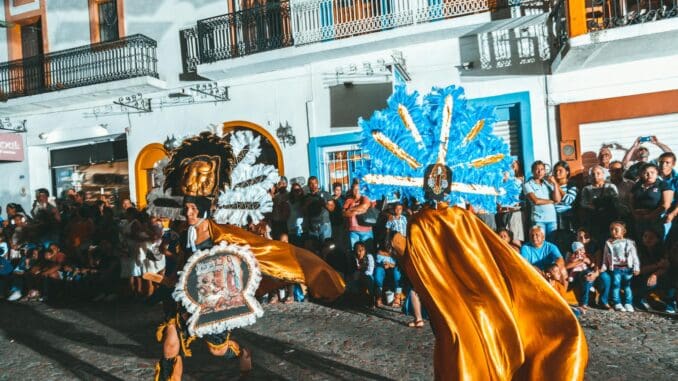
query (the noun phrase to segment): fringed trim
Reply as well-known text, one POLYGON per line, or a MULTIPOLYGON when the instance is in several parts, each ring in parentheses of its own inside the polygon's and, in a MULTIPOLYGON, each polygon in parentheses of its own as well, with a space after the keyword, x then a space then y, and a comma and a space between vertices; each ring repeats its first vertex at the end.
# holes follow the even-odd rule
POLYGON ((255 323, 257 318, 263 316, 263 309, 256 299, 255 294, 261 280, 261 272, 257 261, 249 246, 243 246, 234 244, 229 245, 224 241, 209 250, 205 250, 192 254, 184 267, 185 271, 180 272, 179 280, 172 295, 175 300, 181 303, 191 315, 187 320, 188 332, 193 336, 201 337, 208 334, 216 334, 251 325, 255 323), (186 289, 190 269, 199 261, 206 257, 212 256, 223 252, 227 252, 239 256, 243 262, 247 263, 250 273, 250 278, 242 292, 245 299, 252 312, 213 323, 196 326, 199 319, 201 306, 193 301, 188 295, 186 289))
POLYGON ((239 357, 241 352, 240 346, 237 342, 230 340, 230 332, 229 332, 226 339, 223 343, 219 344, 214 344, 208 341, 207 342, 210 349, 215 351, 219 351, 225 348, 228 349, 223 353, 228 356, 229 349, 235 357, 239 357))
POLYGON ((157 362, 155 366, 155 372, 154 381, 180 381, 180 378, 178 374, 175 374, 178 362, 181 362, 181 356, 175 356, 174 358, 168 359, 162 359, 157 362), (163 371, 162 362, 166 360, 167 362, 171 362, 171 370, 168 378, 161 378, 163 375, 163 371))
POLYGON ((176 318, 171 318, 165 322, 161 323, 158 327, 156 331, 156 339, 158 342, 162 342, 164 334, 165 329, 170 325, 176 325, 176 318))
POLYGON ((195 336, 191 336, 187 338, 186 339, 182 331, 179 331, 181 345, 182 351, 185 357, 190 357, 192 356, 192 352, 190 348, 191 343, 195 340, 195 336))

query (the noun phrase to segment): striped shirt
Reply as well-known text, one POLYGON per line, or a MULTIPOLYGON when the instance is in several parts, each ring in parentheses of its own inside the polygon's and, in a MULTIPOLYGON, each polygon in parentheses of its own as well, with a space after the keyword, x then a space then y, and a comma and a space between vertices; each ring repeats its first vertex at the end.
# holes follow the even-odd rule
POLYGON ((563 194, 560 202, 555 205, 556 213, 560 214, 570 210, 572 208, 578 193, 578 188, 573 184, 569 183, 564 185, 560 185, 560 189, 562 190, 563 194))
POLYGON ((397 232, 404 236, 407 236, 407 218, 403 215, 398 216, 400 217, 395 217, 387 222, 386 224, 386 228, 397 232))

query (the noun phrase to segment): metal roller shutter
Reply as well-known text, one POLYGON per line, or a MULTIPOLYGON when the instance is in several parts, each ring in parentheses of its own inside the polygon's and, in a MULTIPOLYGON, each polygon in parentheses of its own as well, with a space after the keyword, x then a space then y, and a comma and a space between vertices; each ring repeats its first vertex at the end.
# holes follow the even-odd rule
POLYGON ((511 120, 501 121, 495 122, 493 132, 495 135, 501 137, 509 146, 511 155, 517 158, 521 158, 521 145, 519 133, 519 125, 517 121, 511 120))
MULTIPOLYGON (((665 115, 632 119, 584 124, 580 125, 580 141, 582 158, 591 157, 591 154, 597 155, 600 148, 604 146, 609 146, 613 155, 613 160, 622 160, 625 154, 638 136, 656 136, 659 141, 665 144, 675 151, 678 147, 678 113, 665 115)), ((663 151, 652 143, 647 142, 641 144, 648 148, 652 159, 657 158, 663 151)))

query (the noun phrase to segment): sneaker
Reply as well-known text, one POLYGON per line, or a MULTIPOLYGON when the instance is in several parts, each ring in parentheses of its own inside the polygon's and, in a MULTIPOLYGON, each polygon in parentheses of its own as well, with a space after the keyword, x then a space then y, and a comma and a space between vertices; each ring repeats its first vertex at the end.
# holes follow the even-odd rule
POLYGON ((15 301, 19 300, 22 296, 21 292, 18 290, 16 290, 12 292, 7 299, 9 301, 15 301))
POLYGON ((626 310, 625 309, 623 305, 621 304, 615 304, 614 307, 615 310, 618 311, 622 312, 626 310))
POLYGON ((651 306, 648 301, 644 298, 641 298, 639 301, 639 306, 643 309, 647 311, 651 311, 652 310, 651 306))
POLYGON ((624 307, 625 311, 628 312, 633 312, 635 311, 632 305, 630 304, 625 304, 624 307))
POLYGON ((675 314, 677 306, 675 305, 677 304, 674 300, 673 302, 667 303, 665 310, 666 313, 675 314))

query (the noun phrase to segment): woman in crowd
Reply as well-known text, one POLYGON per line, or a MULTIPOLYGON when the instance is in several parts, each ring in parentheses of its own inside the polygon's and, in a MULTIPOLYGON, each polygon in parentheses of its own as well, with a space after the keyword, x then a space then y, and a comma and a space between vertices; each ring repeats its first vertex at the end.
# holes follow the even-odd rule
POLYGON ((573 214, 573 208, 578 192, 576 185, 570 181, 570 166, 564 161, 558 161, 553 168, 553 175, 558 186, 554 188, 554 191, 560 194, 560 202, 554 205, 557 215, 558 229, 563 230, 572 231, 574 227, 573 214))
POLYGON ((557 217, 555 205, 561 201, 561 196, 560 192, 555 192, 555 188, 559 186, 553 176, 546 177, 546 171, 545 164, 541 161, 535 161, 531 167, 533 177, 523 185, 523 190, 525 195, 531 206, 531 216, 530 220, 531 224, 540 226, 547 236, 548 236, 557 229, 557 217))
POLYGON ((588 227, 592 236, 598 240, 603 241, 606 234, 606 228, 617 216, 618 191, 614 185, 606 181, 606 177, 605 168, 599 165, 595 165, 591 170, 591 183, 583 188, 580 203, 583 220, 587 222, 588 227))
POLYGON ((649 228, 654 228, 662 232, 662 241, 668 232, 663 223, 663 217, 671 206, 673 200, 674 192, 665 182, 658 177, 659 171, 656 165, 652 163, 647 163, 641 168, 639 180, 632 189, 632 214, 635 220, 635 232, 642 232, 649 228))
POLYGON ((598 164, 603 170, 604 175, 606 180, 609 179, 610 174, 609 173, 609 167, 613 157, 612 152, 608 147, 604 146, 600 148, 597 158, 598 158, 598 164))

